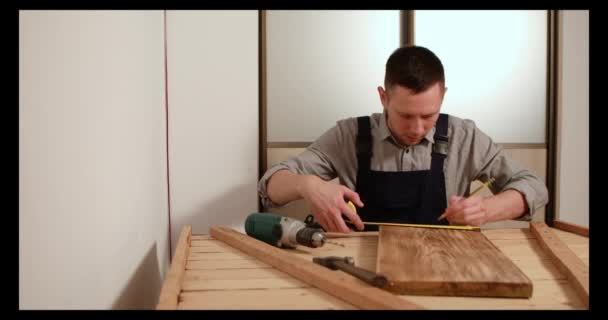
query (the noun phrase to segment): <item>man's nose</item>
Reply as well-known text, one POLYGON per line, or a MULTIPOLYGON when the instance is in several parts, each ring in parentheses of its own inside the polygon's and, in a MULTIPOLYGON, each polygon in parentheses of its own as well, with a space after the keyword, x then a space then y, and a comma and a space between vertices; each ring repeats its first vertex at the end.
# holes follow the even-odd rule
POLYGON ((424 132, 424 125, 422 121, 423 120, 417 119, 419 120, 414 120, 413 128, 412 128, 414 133, 417 135, 422 135, 424 132))

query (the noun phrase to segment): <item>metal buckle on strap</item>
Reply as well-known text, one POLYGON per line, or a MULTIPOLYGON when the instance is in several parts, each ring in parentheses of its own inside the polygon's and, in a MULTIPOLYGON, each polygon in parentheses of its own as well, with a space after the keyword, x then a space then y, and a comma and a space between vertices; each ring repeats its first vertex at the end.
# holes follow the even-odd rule
POLYGON ((447 156, 448 152, 448 142, 447 137, 443 136, 436 136, 435 138, 435 142, 433 146, 433 152, 445 156, 447 156))
POLYGON ((434 139, 437 140, 443 141, 447 142, 449 140, 447 135, 444 135, 437 133, 434 135, 434 139))

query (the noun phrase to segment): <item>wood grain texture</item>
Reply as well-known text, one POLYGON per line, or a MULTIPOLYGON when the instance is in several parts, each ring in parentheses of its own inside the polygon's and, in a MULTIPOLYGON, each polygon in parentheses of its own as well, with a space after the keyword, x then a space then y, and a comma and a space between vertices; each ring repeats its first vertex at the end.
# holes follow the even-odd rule
POLYGON ((341 271, 334 271, 307 260, 294 258, 291 254, 281 249, 274 247, 224 226, 215 226, 210 229, 210 233, 213 237, 226 243, 282 271, 287 273, 301 281, 320 289, 361 309, 423 309, 418 305, 410 302, 383 290, 370 286, 358 279, 341 271))
MULTIPOLYGON (((206 263, 204 269, 186 269, 183 277, 177 309, 289 309, 293 310, 314 309, 357 309, 346 302, 307 284, 301 288, 303 282, 295 279, 290 275, 258 260, 244 259, 243 260, 191 261, 193 263, 206 263), (241 262, 250 263, 242 268, 237 268, 241 262), (255 261, 259 266, 251 265, 255 261)), ((528 299, 518 299, 499 297, 482 297, 405 295, 397 296, 428 309, 447 310, 475 310, 538 309, 542 310, 575 309, 588 309, 583 302, 565 274, 557 266, 541 246, 528 227, 524 229, 500 229, 482 230, 483 234, 490 240, 533 281, 534 288, 532 297, 528 299)), ((339 239, 346 247, 327 245, 316 249, 299 246, 295 249, 283 250, 299 260, 311 260, 313 256, 328 255, 350 255, 354 257, 357 265, 369 270, 376 271, 376 256, 378 240, 377 236, 349 237, 339 239)), ((191 235, 193 241, 203 240, 199 246, 191 246, 189 253, 228 253, 243 252, 207 235, 191 235)), ((552 228, 552 233, 556 234, 577 256, 587 263, 589 238, 552 228)))
POLYGON ((238 260, 234 259, 232 260, 201 260, 187 261, 185 268, 187 270, 195 270, 218 269, 248 269, 267 268, 271 268, 271 266, 259 260, 255 259, 240 259, 238 260))
POLYGON ((334 232, 325 232, 325 236, 328 238, 343 238, 364 237, 377 237, 379 232, 375 231, 365 231, 363 232, 352 232, 348 233, 334 232))
POLYGON ((575 254, 565 243, 561 241, 559 237, 552 232, 551 228, 547 226, 544 222, 530 222, 530 231, 535 235, 539 243, 546 251, 557 266, 567 277, 586 307, 589 307, 589 267, 579 258, 575 254))
POLYGON ((584 236, 554 228, 550 230, 559 237, 561 241, 565 243, 574 253, 578 257, 588 266, 589 256, 589 238, 584 236))
POLYGON ((176 310, 178 307, 178 298, 182 288, 182 283, 185 272, 186 262, 189 255, 189 250, 192 236, 191 231, 192 229, 190 225, 185 225, 181 231, 171 265, 163 284, 156 310, 176 310))
POLYGON ((574 233, 585 237, 589 237, 589 229, 582 226, 567 222, 559 220, 555 220, 554 223, 554 227, 558 229, 574 233))
MULTIPOLYGON (((433 310, 567 310, 576 309, 581 310, 585 308, 572 287, 567 280, 539 280, 534 282, 534 295, 529 299, 520 299, 493 297, 484 297, 440 296, 404 295, 407 299, 422 305, 433 310)), ((491 320, 494 317, 486 317, 491 320)))
POLYGON ((388 290, 399 294, 422 295, 528 298, 532 295, 532 282, 514 263, 480 232, 471 231, 381 226, 379 232, 377 263, 377 271, 386 275, 390 282, 388 290))
POLYGON ((200 310, 271 310, 340 310, 357 309, 356 307, 342 300, 313 287, 307 288, 291 288, 254 290, 216 290, 183 292, 180 296, 180 303, 178 309, 183 310, 189 310, 193 309, 200 310))

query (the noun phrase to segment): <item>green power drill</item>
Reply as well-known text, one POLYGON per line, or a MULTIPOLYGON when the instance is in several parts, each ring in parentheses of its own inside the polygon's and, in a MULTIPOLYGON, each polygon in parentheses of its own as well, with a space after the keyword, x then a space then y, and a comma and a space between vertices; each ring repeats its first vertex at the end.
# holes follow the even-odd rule
POLYGON ((272 213, 257 212, 251 214, 246 218, 245 225, 246 234, 252 237, 277 247, 294 248, 299 245, 315 248, 323 246, 328 241, 322 229, 310 227, 300 221, 272 213))

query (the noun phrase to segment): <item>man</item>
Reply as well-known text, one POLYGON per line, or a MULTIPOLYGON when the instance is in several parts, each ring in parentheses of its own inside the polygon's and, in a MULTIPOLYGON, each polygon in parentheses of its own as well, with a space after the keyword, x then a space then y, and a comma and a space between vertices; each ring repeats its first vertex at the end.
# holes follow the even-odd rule
MULTIPOLYGON (((304 199, 315 219, 326 231, 350 233, 342 215, 353 222, 357 230, 365 229, 361 221, 375 221, 430 224, 482 225, 489 222, 512 219, 530 220, 535 210, 545 205, 548 199, 546 186, 538 177, 512 159, 471 121, 439 113, 446 90, 443 65, 436 55, 425 47, 410 46, 397 49, 387 60, 384 87, 377 87, 384 110, 369 117, 342 119, 299 155, 270 168, 259 182, 259 194, 265 207, 281 206, 298 199, 304 199), (496 178, 490 188, 494 195, 486 198, 475 195, 468 197, 470 182, 477 180, 486 181, 490 178, 496 178), (352 201, 357 207, 358 214, 349 208, 345 201, 352 201), (339 177, 339 185, 328 181, 339 177), (446 220, 437 221, 445 211, 446 220)), ((366 230, 377 230, 367 225, 366 230)))

